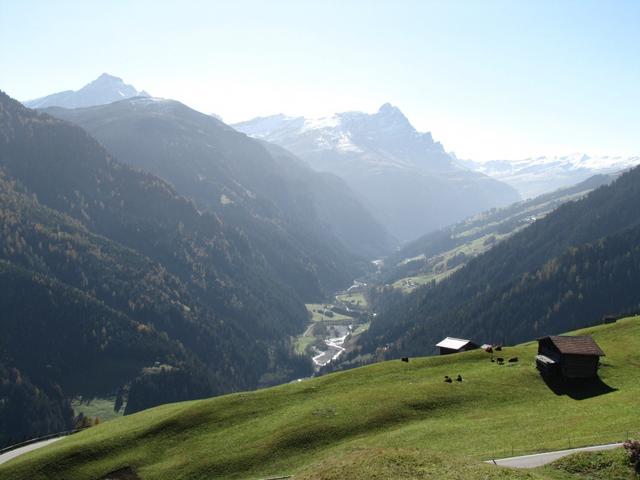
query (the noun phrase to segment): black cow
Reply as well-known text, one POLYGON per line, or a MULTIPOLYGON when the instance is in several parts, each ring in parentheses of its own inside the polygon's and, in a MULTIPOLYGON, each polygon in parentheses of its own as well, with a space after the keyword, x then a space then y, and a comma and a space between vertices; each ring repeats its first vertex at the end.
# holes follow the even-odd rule
POLYGON ((409 362, 409 358, 407 357, 402 357, 401 360, 403 362, 409 362))
POLYGON ((509 359, 508 362, 513 363, 518 362, 518 357, 513 357, 509 359))
POLYGON ((461 375, 459 374, 456 379, 456 381, 461 382, 463 381, 463 379, 461 375))

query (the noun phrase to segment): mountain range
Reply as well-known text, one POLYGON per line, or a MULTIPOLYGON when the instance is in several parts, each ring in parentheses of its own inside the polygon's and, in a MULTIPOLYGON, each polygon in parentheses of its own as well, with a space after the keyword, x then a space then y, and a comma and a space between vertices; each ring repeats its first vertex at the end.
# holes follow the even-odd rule
MULTIPOLYGON (((640 203, 640 168, 632 169, 614 180, 601 175, 571 189, 497 210, 519 198, 515 188, 463 165, 428 133, 417 132, 398 108, 385 104, 375 113, 348 112, 317 120, 278 115, 231 126, 173 100, 154 98, 106 74, 79 91, 51 96, 33 111, 0 92, 0 356, 0 445, 73 426, 70 398, 118 395, 127 414, 159 404, 255 388, 311 375, 310 359, 295 353, 291 339, 303 332, 310 319, 304 303, 320 303, 374 269, 368 260, 387 256, 391 268, 380 272, 386 282, 405 275, 448 274, 406 294, 382 284, 364 292, 374 312, 369 330, 354 337, 342 367, 377 358, 431 353, 433 344, 444 336, 468 336, 480 342, 514 342, 590 324, 604 314, 637 311, 640 300, 633 286, 640 282, 640 214, 633 207, 640 203), (393 254, 397 239, 406 241, 432 231, 393 254), (432 232, 465 217, 465 222, 432 232)), ((539 159, 513 167, 519 179, 532 172, 560 176, 557 172, 629 167, 631 160, 579 158, 562 161, 539 159)))
MULTIPOLYGON (((210 116, 198 112, 176 101, 144 97, 138 97, 105 105, 78 109, 51 108, 44 111, 54 116, 75 123, 90 133, 120 160, 134 167, 156 174, 172 184, 179 193, 195 201, 199 208, 214 212, 224 220, 248 231, 254 231, 259 226, 263 233, 252 237, 254 242, 263 240, 262 250, 278 251, 279 262, 292 268, 296 252, 302 252, 320 280, 327 279, 323 286, 336 285, 334 272, 342 271, 342 282, 348 281, 344 274, 350 264, 349 255, 360 256, 364 259, 386 254, 395 246, 394 240, 376 221, 352 191, 336 176, 314 171, 302 161, 282 148, 252 139, 210 116), (322 260, 332 256, 338 260, 331 266, 322 260)), ((324 293, 331 293, 331 288, 324 288, 324 293)))
POLYGON ((75 108, 106 104, 119 100, 141 96, 149 97, 148 93, 144 91, 139 91, 131 85, 125 84, 121 78, 104 73, 95 80, 86 85, 77 91, 69 90, 56 93, 39 98, 22 102, 26 106, 30 108, 44 108, 52 106, 57 106, 67 108, 75 108))
POLYGON ((334 173, 344 179, 350 187, 364 199, 382 225, 403 242, 493 207, 504 206, 518 200, 519 196, 515 190, 504 183, 460 165, 430 133, 418 132, 398 108, 386 103, 375 113, 347 112, 320 119, 310 119, 302 117, 289 117, 282 114, 259 118, 232 125, 237 129, 253 137, 280 145, 309 163, 315 170, 334 173))
POLYGON ((514 160, 496 160, 485 162, 475 162, 470 160, 460 161, 463 165, 475 171, 483 173, 506 183, 515 188, 523 198, 533 198, 539 195, 561 188, 569 187, 597 174, 608 174, 625 170, 640 164, 640 156, 591 156, 581 153, 564 156, 545 156, 514 160))

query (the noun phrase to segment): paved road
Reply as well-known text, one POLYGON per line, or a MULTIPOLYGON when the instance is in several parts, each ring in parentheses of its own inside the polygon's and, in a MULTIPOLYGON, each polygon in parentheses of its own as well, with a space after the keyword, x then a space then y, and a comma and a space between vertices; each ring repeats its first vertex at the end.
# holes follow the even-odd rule
POLYGON ((65 437, 58 437, 39 442, 15 449, 0 455, 0 464, 4 463, 18 456, 28 452, 45 446, 61 439, 65 437))
MULTIPOLYGON (((495 459, 495 464, 502 466, 517 468, 532 468, 545 465, 565 456, 579 452, 585 452, 607 450, 622 446, 622 443, 616 443, 614 444, 610 444, 587 447, 578 448, 558 451, 536 454, 500 459, 495 459)), ((494 463, 493 459, 485 462, 488 463, 494 463)))

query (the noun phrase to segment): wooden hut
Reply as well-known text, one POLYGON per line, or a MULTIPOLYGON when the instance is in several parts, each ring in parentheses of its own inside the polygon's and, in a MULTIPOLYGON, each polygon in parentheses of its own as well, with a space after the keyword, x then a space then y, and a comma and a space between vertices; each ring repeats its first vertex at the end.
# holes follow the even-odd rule
POLYGON ((565 378, 589 378, 596 377, 600 357, 606 355, 590 336, 548 336, 538 339, 538 354, 536 358, 536 365, 541 374, 551 376, 561 376, 565 378))
POLYGON ((439 348, 440 355, 456 353, 479 348, 477 344, 476 344, 470 340, 451 337, 447 337, 435 346, 439 348))

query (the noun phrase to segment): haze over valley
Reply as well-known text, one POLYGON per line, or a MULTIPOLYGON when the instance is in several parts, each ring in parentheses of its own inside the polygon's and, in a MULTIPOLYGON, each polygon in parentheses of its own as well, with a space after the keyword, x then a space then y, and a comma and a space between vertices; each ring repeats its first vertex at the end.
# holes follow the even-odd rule
POLYGON ((0 3, 0 139, 0 479, 140 480, 181 479, 424 479, 435 478, 573 480, 635 478, 640 470, 640 430, 636 401, 640 392, 640 165, 637 43, 640 9, 632 2, 410 2, 403 4, 355 2, 141 2, 0 3))

